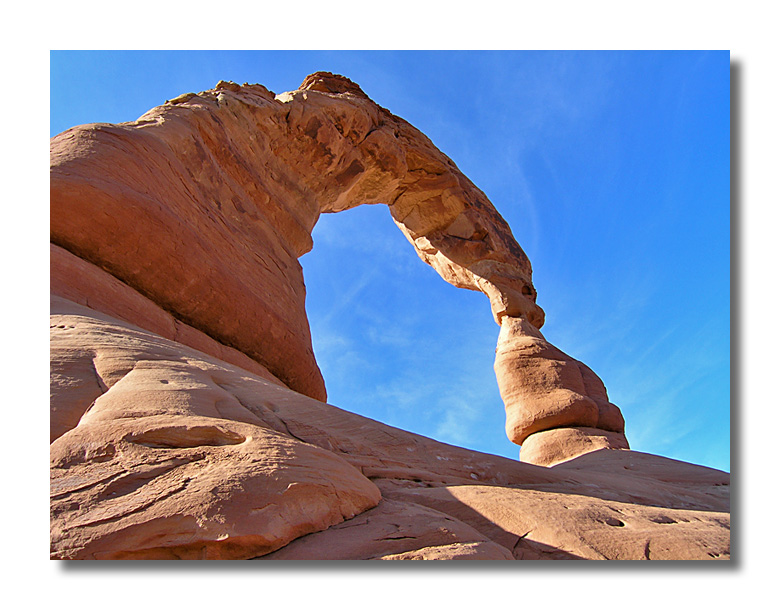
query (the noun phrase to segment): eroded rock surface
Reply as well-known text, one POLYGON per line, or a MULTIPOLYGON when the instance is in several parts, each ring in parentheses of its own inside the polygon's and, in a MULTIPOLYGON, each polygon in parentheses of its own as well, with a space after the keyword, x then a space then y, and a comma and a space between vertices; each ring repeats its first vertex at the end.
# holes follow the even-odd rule
POLYGON ((503 317, 496 352, 495 369, 499 387, 506 410, 506 430, 508 438, 522 447, 520 454, 521 460, 542 465, 551 465, 597 449, 629 449, 624 432, 624 419, 618 407, 610 402, 603 382, 591 369, 547 342, 540 331, 522 317, 503 317))
POLYGON ((540 332, 545 313, 538 307, 528 259, 491 203, 421 132, 371 101, 351 80, 326 73, 310 75, 298 90, 276 96, 261 86, 220 82, 214 90, 180 96, 131 123, 77 126, 52 139, 51 206, 51 362, 52 558, 483 559, 728 558, 728 474, 628 450, 619 409, 609 402, 603 383, 589 368, 549 344, 540 332), (312 247, 311 231, 320 213, 337 212, 365 203, 385 203, 418 255, 452 285, 485 292, 501 329, 496 356, 496 375, 507 410, 507 434, 523 447, 519 462, 457 448, 393 428, 325 404, 325 387, 312 352, 299 257, 312 247))
POLYGON ((320 214, 372 203, 387 203, 393 218, 420 257, 452 285, 485 293, 502 332, 496 364, 499 384, 505 397, 509 438, 520 444, 530 432, 569 424, 623 432, 621 412, 607 401, 602 382, 588 369, 583 379, 590 387, 583 394, 579 363, 561 367, 560 360, 537 353, 534 357, 506 358, 506 351, 516 351, 521 328, 532 334, 544 324, 544 311, 537 305, 531 265, 508 226, 484 194, 418 130, 369 99, 356 84, 338 75, 320 72, 307 77, 298 90, 276 96, 261 86, 220 82, 213 91, 184 95, 150 111, 135 122, 117 125, 97 124, 74 127, 52 139, 51 201, 52 287, 54 294, 87 302, 147 328, 246 367, 239 359, 251 359, 292 389, 325 401, 325 386, 313 354, 305 306, 305 288, 298 258, 312 248, 311 232, 320 214), (69 258, 91 262, 113 278, 101 282, 111 289, 101 297, 90 285, 96 272, 69 258), (520 387, 533 378, 534 399, 520 387), (158 312, 131 293, 140 293, 158 312), (540 382, 539 375, 561 369, 540 382), (549 398, 540 400, 539 391, 549 391, 549 398))
POLYGON ((367 419, 297 393, 265 378, 71 301, 52 297, 51 356, 59 391, 52 394, 52 412, 62 414, 59 433, 51 448, 52 557, 75 559, 243 558, 296 559, 584 559, 729 558, 728 474, 633 451, 598 451, 546 468, 450 446, 367 419), (82 387, 91 392, 89 405, 83 395, 61 390, 82 387))
POLYGON ((198 352, 55 296, 52 301, 51 360, 57 371, 57 389, 51 399, 56 438, 51 445, 52 556, 70 559, 246 559, 275 550, 303 534, 319 531, 376 505, 382 496, 376 486, 345 460, 330 452, 295 439, 260 397, 265 386, 281 387, 198 352), (251 403, 243 404, 230 390, 231 384, 241 384, 246 379, 261 391, 251 403), (89 404, 80 393, 62 391, 62 387, 98 387, 89 404))
POLYGON ((311 232, 320 214, 372 203, 387 203, 396 222, 421 257, 453 285, 486 292, 496 317, 522 314, 540 327, 544 312, 536 305, 529 261, 492 204, 421 132, 371 101, 348 79, 320 72, 307 78, 299 90, 276 96, 260 85, 219 84, 215 90, 182 96, 148 112, 135 122, 116 125, 96 124, 74 127, 51 139, 51 239, 54 244, 103 269, 172 314, 178 320, 255 359, 290 387, 315 398, 325 399, 325 386, 314 358, 304 305, 305 291, 299 257, 312 248, 311 232))

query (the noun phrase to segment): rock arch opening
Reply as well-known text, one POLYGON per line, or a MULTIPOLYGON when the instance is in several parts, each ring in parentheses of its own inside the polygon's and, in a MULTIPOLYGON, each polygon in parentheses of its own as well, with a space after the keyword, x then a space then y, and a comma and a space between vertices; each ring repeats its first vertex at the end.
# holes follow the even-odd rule
MULTIPOLYGON (((419 257, 452 286, 485 293, 495 322, 501 327, 495 369, 507 414, 506 432, 532 462, 550 463, 595 447, 626 447, 621 411, 609 402, 603 384, 590 369, 548 344, 540 332, 545 314, 537 304, 530 262, 490 200, 420 131, 370 100, 349 78, 322 72, 308 76, 298 90, 276 95, 262 86, 221 82, 213 90, 179 96, 130 123, 74 127, 51 140, 51 242, 64 262, 69 254, 102 270, 163 311, 154 313, 158 327, 212 350, 249 357, 291 389, 319 400, 326 400, 325 386, 313 352, 306 312, 303 273, 299 258, 312 248, 311 233, 321 214, 348 210, 364 204, 386 203, 393 220, 419 257)), ((145 315, 128 309, 141 321, 145 315)))
POLYGON ((329 402, 345 409, 444 442, 481 451, 515 457, 517 451, 503 433, 503 408, 493 369, 493 355, 498 331, 482 294, 458 289, 443 281, 429 266, 423 264, 393 223, 386 206, 376 205, 321 216, 313 232, 314 248, 301 258, 307 290, 306 305, 315 356, 325 381, 329 402))

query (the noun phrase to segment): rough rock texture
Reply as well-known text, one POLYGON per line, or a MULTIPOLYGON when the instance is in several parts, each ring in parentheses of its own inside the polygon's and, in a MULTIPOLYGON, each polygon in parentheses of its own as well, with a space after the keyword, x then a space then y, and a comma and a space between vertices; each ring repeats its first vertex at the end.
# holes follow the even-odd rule
POLYGON ((97 124, 74 127, 51 139, 51 242, 103 269, 171 313, 175 318, 258 361, 291 388, 318 399, 325 399, 324 384, 314 358, 304 305, 305 291, 299 257, 312 248, 311 232, 321 212, 334 212, 369 203, 387 203, 396 222, 423 259, 454 285, 487 293, 495 316, 523 314, 541 327, 544 312, 536 305, 530 263, 492 203, 422 133, 367 98, 354 84, 342 77, 323 74, 309 76, 299 90, 276 97, 260 85, 242 86, 221 82, 214 91, 184 95, 150 111, 135 122, 117 125, 97 124))
POLYGON ((261 86, 220 82, 214 90, 180 96, 129 124, 77 126, 52 139, 51 202, 51 553, 54 558, 478 559, 723 558, 729 557, 728 474, 628 450, 620 410, 609 402, 604 385, 590 369, 549 344, 539 332, 545 316, 535 302, 530 263, 489 201, 422 133, 374 103, 349 79, 319 72, 307 78, 299 90, 277 96, 261 86), (310 232, 320 214, 376 202, 387 203, 396 222, 421 257, 454 286, 484 291, 501 328, 495 370, 507 411, 507 433, 522 445, 523 463, 453 447, 325 405, 324 384, 312 352, 299 257, 312 247, 310 232))
MULTIPOLYGON (((246 373, 201 353, 55 296, 52 301, 51 362, 57 371, 52 398, 52 423, 58 434, 51 446, 52 542, 55 557, 73 559, 246 559, 277 549, 301 535, 326 528, 376 505, 382 496, 376 486, 342 458, 292 437, 282 422, 259 399, 244 405, 230 388, 244 384, 246 373), (89 392, 67 392, 70 387, 86 387, 89 392)), ((250 381, 258 386, 280 387, 254 375, 250 381)))
POLYGON ((729 558, 729 475, 718 471, 632 451, 596 451, 547 468, 450 446, 355 415, 289 390, 265 378, 71 301, 54 296, 51 303, 52 409, 62 423, 52 446, 52 558, 137 558, 402 559, 729 558))
MULTIPOLYGON (((184 95, 150 111, 135 122, 118 125, 97 124, 75 127, 53 138, 51 148, 51 224, 53 293, 85 303, 91 298, 96 307, 244 367, 254 368, 251 359, 292 389, 325 401, 324 383, 314 357, 305 309, 305 288, 298 258, 312 248, 311 231, 320 214, 372 203, 387 203, 396 223, 421 257, 454 286, 481 291, 489 297, 494 316, 504 329, 526 327, 531 334, 543 325, 544 313, 537 305, 530 262, 489 200, 418 130, 373 102, 352 81, 326 72, 308 76, 299 90, 275 96, 262 86, 220 82, 214 91, 184 95), (102 298, 92 289, 94 272, 67 257, 92 262, 112 277, 102 298), (131 296, 127 287, 147 298, 131 296)), ((507 408, 509 438, 519 445, 530 432, 568 424, 622 432, 622 418, 617 407, 608 403, 602 382, 588 369, 584 391, 576 362, 552 373, 559 361, 538 353, 530 357, 508 358, 519 338, 514 330, 503 334, 495 367, 507 408), (517 388, 534 377, 535 397, 517 388)))
POLYGON ((180 321, 151 301, 101 269, 77 257, 56 245, 50 244, 50 254, 51 294, 61 296, 72 301, 95 309, 142 327, 164 337, 194 348, 224 361, 241 367, 279 385, 284 385, 263 366, 240 351, 221 344, 202 332, 180 321))
POLYGON ((520 457, 522 461, 540 465, 549 466, 565 461, 582 454, 601 449, 630 449, 623 433, 586 427, 564 427, 546 430, 532 434, 525 439, 521 448, 520 457))
POLYGON ((335 559, 340 560, 373 559, 477 559, 504 560, 513 558, 508 549, 492 541, 464 522, 453 518, 446 513, 431 509, 415 502, 401 502, 394 500, 383 500, 380 505, 351 520, 332 527, 325 531, 300 538, 280 550, 260 558, 264 560, 291 559, 335 559))

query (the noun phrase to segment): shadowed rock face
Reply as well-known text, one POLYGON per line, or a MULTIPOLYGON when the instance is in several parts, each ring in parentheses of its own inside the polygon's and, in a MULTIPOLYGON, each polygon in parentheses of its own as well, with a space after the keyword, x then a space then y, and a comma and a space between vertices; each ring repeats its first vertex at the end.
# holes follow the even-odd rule
POLYGON ((373 102, 348 78, 320 72, 306 78, 298 90, 276 96, 261 86, 220 82, 214 90, 180 96, 131 123, 82 125, 54 137, 51 143, 51 538, 53 558, 84 559, 196 558, 343 559, 585 559, 728 558, 728 474, 628 450, 620 410, 609 401, 602 381, 586 366, 547 343, 540 331, 544 320, 531 279, 531 264, 488 199, 419 131, 373 102), (450 284, 486 293, 500 331, 494 368, 507 412, 507 435, 522 447, 521 463, 450 446, 325 405, 325 386, 312 352, 299 257, 312 247, 311 231, 321 213, 337 212, 366 203, 384 203, 418 255, 450 284))

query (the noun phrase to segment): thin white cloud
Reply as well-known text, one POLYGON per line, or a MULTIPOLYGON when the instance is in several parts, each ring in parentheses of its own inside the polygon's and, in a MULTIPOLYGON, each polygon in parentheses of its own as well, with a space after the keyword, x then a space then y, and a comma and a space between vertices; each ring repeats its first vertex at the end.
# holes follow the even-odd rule
POLYGON ((379 272, 375 267, 366 272, 356 281, 351 284, 345 292, 341 293, 340 298, 336 300, 328 312, 321 316, 318 321, 320 325, 327 325, 339 314, 347 309, 367 287, 373 279, 379 272))

